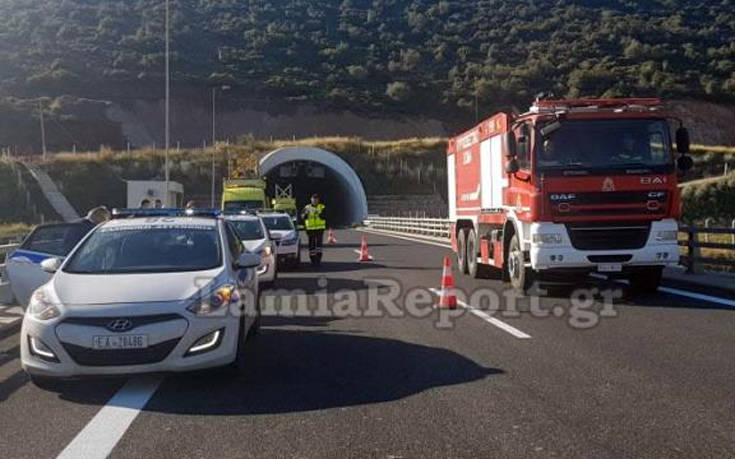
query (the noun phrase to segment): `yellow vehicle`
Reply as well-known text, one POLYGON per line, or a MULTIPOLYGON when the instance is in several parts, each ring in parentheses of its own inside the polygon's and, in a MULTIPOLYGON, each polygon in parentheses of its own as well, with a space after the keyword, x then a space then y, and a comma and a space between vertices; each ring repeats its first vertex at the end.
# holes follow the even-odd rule
POLYGON ((266 193, 266 183, 264 179, 258 178, 239 178, 235 179, 224 179, 222 198, 222 210, 227 211, 250 210, 260 210, 269 208, 266 193))
POLYGON ((295 198, 292 195, 292 184, 282 188, 277 183, 275 186, 275 193, 276 197, 272 200, 273 210, 275 211, 287 213, 295 220, 298 212, 295 198))

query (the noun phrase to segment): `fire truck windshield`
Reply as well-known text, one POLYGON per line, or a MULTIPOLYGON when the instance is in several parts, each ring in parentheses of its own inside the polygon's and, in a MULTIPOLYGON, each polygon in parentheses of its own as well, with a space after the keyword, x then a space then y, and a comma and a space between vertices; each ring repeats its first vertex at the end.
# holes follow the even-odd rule
POLYGON ((641 169, 663 171, 672 167, 673 163, 668 123, 659 119, 609 119, 607 120, 567 120, 562 122, 560 127, 545 137, 541 134, 541 130, 547 123, 537 125, 536 136, 536 160, 535 165, 537 170, 562 170, 575 169, 595 171, 626 169, 641 169))

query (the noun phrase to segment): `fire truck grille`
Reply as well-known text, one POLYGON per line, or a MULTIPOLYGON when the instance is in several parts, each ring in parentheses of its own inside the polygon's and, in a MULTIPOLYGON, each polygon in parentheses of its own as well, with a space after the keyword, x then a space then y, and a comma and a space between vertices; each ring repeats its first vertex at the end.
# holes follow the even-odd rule
POLYGON ((632 191, 610 192, 580 193, 553 193, 549 195, 549 203, 554 217, 576 217, 608 215, 638 215, 655 216, 664 214, 667 210, 668 198, 668 192, 661 190, 653 191, 632 191))
POLYGON ((650 223, 611 224, 587 223, 566 224, 568 234, 573 247, 579 250, 624 250, 639 249, 645 246, 647 240, 650 232, 650 223))

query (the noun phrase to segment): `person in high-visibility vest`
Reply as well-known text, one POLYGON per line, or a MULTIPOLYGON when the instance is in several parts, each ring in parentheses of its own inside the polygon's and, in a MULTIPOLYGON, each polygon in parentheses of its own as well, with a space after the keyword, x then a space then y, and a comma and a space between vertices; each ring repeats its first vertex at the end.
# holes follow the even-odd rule
POLYGON ((303 210, 301 216, 304 223, 309 242, 309 256, 313 264, 320 264, 322 257, 323 235, 326 228, 326 221, 324 218, 324 212, 325 206, 320 203, 318 194, 312 194, 310 204, 306 205, 303 210))

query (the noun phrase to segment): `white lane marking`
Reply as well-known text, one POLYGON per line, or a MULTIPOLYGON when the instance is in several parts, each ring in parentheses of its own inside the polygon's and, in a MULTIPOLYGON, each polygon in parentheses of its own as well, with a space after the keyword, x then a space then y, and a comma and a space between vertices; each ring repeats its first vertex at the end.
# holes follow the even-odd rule
POLYGON ((64 459, 81 458, 90 459, 107 457, 157 389, 163 377, 140 377, 129 380, 107 403, 60 454, 58 458, 64 459))
POLYGON ((358 231, 366 232, 367 233, 400 239, 432 245, 445 248, 451 248, 451 244, 447 244, 419 238, 414 238, 405 236, 397 235, 393 233, 376 230, 360 228, 358 231))
MULTIPOLYGON (((474 315, 510 334, 520 339, 530 339, 531 336, 508 324, 488 314, 483 311, 465 303, 457 299, 457 304, 467 310, 474 315)), ((434 288, 430 288, 429 290, 436 295, 441 295, 441 290, 434 288)))
POLYGON ((682 296, 694 299, 702 300, 720 304, 732 307, 735 307, 735 301, 704 294, 680 290, 678 289, 663 286, 658 288, 659 291, 663 292, 682 296))
MULTIPOLYGON (((735 301, 710 295, 697 293, 664 286, 660 286, 657 290, 660 292, 671 294, 713 303, 720 304, 731 307, 735 307, 735 301)), ((596 278, 606 280, 611 280, 618 283, 629 284, 629 281, 624 279, 610 279, 609 277, 595 273, 590 274, 590 276, 596 278)))

